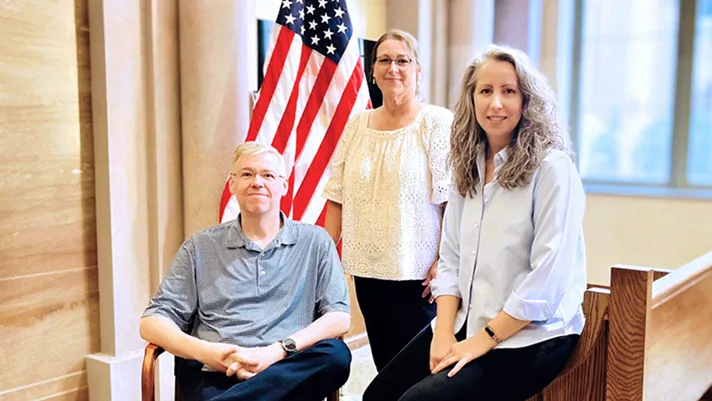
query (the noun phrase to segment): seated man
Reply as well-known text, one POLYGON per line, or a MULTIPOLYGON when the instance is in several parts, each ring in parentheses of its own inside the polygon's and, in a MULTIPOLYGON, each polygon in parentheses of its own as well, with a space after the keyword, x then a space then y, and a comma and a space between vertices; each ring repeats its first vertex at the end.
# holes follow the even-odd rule
POLYGON ((346 333, 350 325, 349 295, 336 249, 330 235, 320 227, 292 221, 279 211, 280 201, 287 190, 282 156, 272 147, 249 142, 239 146, 234 153, 229 185, 231 191, 237 198, 241 212, 236 220, 215 226, 194 235, 183 243, 157 293, 152 299, 141 320, 140 331, 143 338, 184 359, 177 360, 176 375, 183 400, 320 400, 344 384, 349 374, 351 355, 345 344, 336 338, 346 333))

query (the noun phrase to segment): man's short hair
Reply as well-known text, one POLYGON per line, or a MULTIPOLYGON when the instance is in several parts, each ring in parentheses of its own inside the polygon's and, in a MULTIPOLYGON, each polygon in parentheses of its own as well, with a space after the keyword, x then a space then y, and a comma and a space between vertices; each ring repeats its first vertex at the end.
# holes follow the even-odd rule
POLYGON ((279 167, 280 171, 284 175, 285 170, 285 166, 284 159, 281 153, 273 147, 271 146, 252 141, 243 143, 235 148, 232 159, 233 165, 244 155, 256 155, 264 153, 268 153, 272 154, 277 157, 280 165, 279 167))

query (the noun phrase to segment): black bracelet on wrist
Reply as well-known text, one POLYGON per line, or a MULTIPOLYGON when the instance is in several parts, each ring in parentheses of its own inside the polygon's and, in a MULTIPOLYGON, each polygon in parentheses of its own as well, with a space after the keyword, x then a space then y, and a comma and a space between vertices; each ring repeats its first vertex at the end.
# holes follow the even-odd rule
POLYGON ((485 331, 496 344, 498 344, 501 342, 500 340, 492 329, 489 325, 486 325, 484 329, 485 331))

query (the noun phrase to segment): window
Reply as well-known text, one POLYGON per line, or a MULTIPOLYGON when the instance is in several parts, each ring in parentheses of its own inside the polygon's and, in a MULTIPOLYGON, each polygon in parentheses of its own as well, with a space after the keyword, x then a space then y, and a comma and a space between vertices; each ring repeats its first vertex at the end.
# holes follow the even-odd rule
POLYGON ((691 98, 691 108, 687 172, 687 181, 694 185, 705 185, 712 186, 712 0, 697 1, 696 8, 693 68, 691 98))
POLYGON ((581 176, 587 183, 669 187, 712 186, 712 68, 712 0, 578 0, 576 14, 574 64, 578 69, 573 75, 572 129, 581 176))
POLYGON ((626 181, 660 183, 668 181, 671 155, 678 28, 678 0, 590 0, 583 3, 581 71, 578 131, 578 153, 582 178, 602 181, 626 181))

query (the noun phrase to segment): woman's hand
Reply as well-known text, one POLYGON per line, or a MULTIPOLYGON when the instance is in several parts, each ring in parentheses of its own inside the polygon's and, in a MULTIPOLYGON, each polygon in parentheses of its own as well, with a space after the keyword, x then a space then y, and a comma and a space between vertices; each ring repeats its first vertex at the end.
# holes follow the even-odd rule
POLYGON ((425 288, 422 294, 422 298, 427 297, 430 293, 429 303, 433 303, 435 299, 432 295, 430 286, 430 282, 437 277, 437 272, 438 260, 436 259, 430 267, 425 280, 421 283, 425 288))
POLYGON ((434 332, 432 341, 431 342, 430 352, 429 367, 432 372, 437 365, 448 355, 452 346, 457 343, 455 336, 451 331, 440 330, 436 328, 434 332))
POLYGON ((492 339, 481 331, 476 335, 465 340, 454 344, 450 348, 448 353, 431 372, 435 374, 452 365, 455 364, 454 368, 448 373, 448 377, 452 377, 460 371, 465 365, 490 351, 496 344, 492 339))

